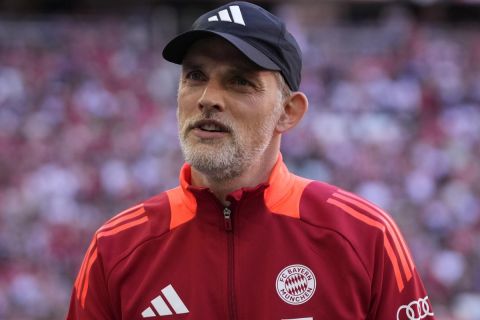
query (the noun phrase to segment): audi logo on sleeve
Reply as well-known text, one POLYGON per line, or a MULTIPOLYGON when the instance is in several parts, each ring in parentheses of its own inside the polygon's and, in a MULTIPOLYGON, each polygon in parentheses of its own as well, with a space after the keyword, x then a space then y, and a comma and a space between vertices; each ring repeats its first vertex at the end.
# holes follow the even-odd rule
POLYGON ((432 311, 430 304, 428 300, 428 296, 427 296, 411 302, 407 305, 403 305, 398 309, 397 314, 397 320, 420 320, 430 316, 433 316, 434 314, 432 311))

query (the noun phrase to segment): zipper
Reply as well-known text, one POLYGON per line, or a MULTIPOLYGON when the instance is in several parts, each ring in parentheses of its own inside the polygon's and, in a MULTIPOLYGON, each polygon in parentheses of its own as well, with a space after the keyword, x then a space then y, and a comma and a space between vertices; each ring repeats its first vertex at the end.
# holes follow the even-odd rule
POLYGON ((231 208, 225 207, 223 211, 224 216, 225 228, 227 235, 227 285, 228 307, 228 320, 236 320, 235 303, 235 296, 234 277, 235 273, 234 264, 234 238, 232 218, 232 213, 231 208))
POLYGON ((225 207, 223 211, 224 216, 225 228, 226 231, 232 231, 233 228, 232 224, 231 213, 231 209, 230 209, 227 207, 225 207))

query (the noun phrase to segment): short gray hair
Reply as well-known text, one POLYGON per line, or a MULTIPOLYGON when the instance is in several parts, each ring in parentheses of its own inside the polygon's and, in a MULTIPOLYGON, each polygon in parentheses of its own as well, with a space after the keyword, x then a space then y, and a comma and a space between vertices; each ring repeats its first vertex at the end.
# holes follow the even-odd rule
POLYGON ((282 100, 283 101, 289 97, 292 93, 292 91, 286 82, 281 72, 274 72, 275 77, 277 81, 277 83, 281 92, 281 96, 282 100))

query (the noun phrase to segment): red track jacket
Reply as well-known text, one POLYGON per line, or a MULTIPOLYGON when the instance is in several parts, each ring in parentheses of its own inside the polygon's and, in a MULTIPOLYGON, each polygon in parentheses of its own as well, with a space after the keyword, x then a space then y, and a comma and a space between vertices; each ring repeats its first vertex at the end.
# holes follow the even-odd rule
POLYGON ((268 182, 257 187, 238 190, 229 195, 230 207, 223 207, 208 189, 191 187, 190 183, 190 167, 185 164, 181 171, 180 185, 121 213, 105 223, 96 233, 86 254, 74 286, 67 318, 71 320, 80 319, 173 319, 306 320, 359 320, 363 319, 392 320, 434 319, 431 305, 403 238, 394 222, 384 211, 357 196, 327 184, 298 177, 290 173, 279 156, 268 182))

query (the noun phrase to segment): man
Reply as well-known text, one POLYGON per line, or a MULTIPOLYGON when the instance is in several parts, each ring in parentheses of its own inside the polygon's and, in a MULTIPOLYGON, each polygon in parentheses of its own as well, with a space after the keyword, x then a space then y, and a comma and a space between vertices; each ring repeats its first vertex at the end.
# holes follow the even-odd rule
POLYGON ((385 212, 357 196, 327 184, 298 177, 289 172, 279 151, 281 136, 299 122, 307 110, 308 100, 300 91, 301 53, 296 42, 279 19, 258 6, 244 2, 233 2, 205 14, 196 20, 191 30, 173 39, 164 49, 163 55, 167 60, 182 65, 178 94, 178 116, 180 142, 186 161, 180 173, 180 185, 127 210, 108 221, 96 232, 75 282, 67 319, 142 319, 146 318, 173 319, 382 319, 434 319, 431 306, 404 240, 393 221, 385 212))

